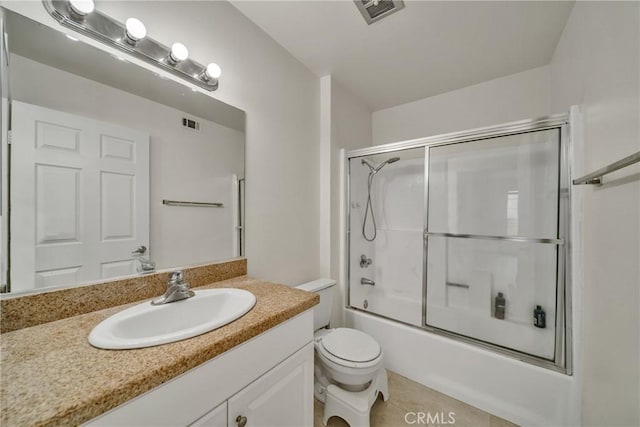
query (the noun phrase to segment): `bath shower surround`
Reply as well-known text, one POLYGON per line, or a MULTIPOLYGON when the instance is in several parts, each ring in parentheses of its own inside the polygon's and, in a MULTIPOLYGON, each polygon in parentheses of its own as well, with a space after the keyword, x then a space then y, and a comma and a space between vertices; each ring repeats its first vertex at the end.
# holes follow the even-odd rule
POLYGON ((349 280, 347 307, 400 322, 567 374, 572 373, 570 327, 570 278, 568 274, 570 197, 568 177, 569 115, 557 115, 548 118, 525 121, 346 152, 348 165, 347 188, 348 199, 347 224, 349 280), (363 270, 362 253, 371 258, 373 269, 363 270))

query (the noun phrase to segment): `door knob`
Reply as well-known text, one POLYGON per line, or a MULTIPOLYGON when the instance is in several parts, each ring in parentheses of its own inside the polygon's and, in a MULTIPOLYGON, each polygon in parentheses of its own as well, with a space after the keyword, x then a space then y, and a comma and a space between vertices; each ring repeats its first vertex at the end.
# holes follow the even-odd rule
POLYGON ((145 254, 147 250, 146 246, 140 246, 139 248, 132 252, 132 255, 141 255, 145 254))
POLYGON ((245 427, 247 423, 247 417, 240 415, 238 415, 236 419, 237 426, 240 427, 245 427))

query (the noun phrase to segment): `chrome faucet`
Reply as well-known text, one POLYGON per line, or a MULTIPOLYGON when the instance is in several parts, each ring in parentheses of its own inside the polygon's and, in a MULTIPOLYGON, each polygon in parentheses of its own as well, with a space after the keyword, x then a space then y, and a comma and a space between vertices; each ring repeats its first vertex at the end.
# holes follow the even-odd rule
POLYGON ((165 304, 190 298, 196 295, 190 288, 189 290, 189 284, 183 281, 184 275, 182 271, 175 271, 169 274, 169 280, 167 284, 167 289, 164 295, 151 301, 151 305, 161 305, 165 304))
POLYGON ((151 257, 143 255, 147 252, 146 246, 140 246, 138 249, 132 252, 132 255, 138 263, 137 267, 137 271, 144 274, 149 273, 155 271, 156 263, 149 258, 151 257))
POLYGON ((371 280, 372 279, 364 278, 365 277, 361 278, 361 285, 366 285, 375 286, 375 281, 371 280))

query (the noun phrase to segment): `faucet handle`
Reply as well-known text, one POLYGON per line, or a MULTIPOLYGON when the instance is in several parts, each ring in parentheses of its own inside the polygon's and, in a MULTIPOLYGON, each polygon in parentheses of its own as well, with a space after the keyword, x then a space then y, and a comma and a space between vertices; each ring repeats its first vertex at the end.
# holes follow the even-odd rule
POLYGON ((169 285, 177 284, 181 284, 182 283, 184 278, 184 272, 180 270, 176 270, 178 271, 174 271, 169 274, 169 285))

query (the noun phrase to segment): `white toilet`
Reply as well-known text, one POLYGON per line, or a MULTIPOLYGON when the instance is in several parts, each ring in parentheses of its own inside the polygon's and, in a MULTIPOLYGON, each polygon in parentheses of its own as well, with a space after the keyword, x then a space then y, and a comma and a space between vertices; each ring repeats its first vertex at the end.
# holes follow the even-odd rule
POLYGON ((332 305, 332 293, 336 282, 330 279, 320 279, 297 286, 298 289, 318 293, 320 297, 320 304, 314 307, 314 324, 315 360, 314 393, 316 398, 325 404, 323 420, 325 425, 331 416, 339 416, 349 423, 351 427, 369 427, 369 412, 379 393, 387 400, 389 396, 386 370, 382 367, 383 357, 382 348, 376 340, 364 332, 349 328, 328 329, 332 305))

